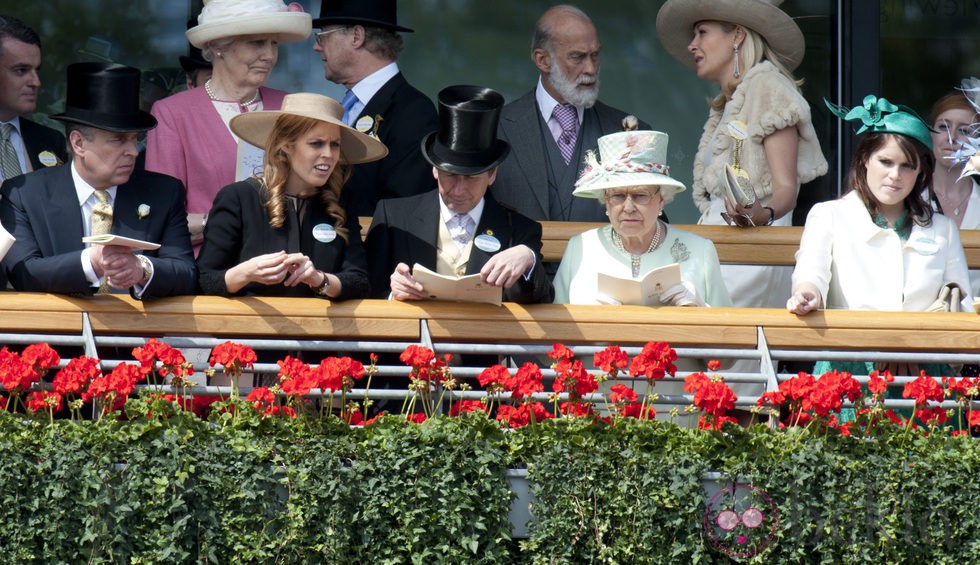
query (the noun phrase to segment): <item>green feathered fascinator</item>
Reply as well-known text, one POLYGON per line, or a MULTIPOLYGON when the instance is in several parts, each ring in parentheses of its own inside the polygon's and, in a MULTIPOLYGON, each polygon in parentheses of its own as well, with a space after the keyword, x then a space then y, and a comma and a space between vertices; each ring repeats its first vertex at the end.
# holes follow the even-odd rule
POLYGON ((825 104, 836 116, 845 121, 860 122, 864 125, 855 133, 860 134, 867 132, 878 133, 894 133, 913 138, 932 150, 933 144, 929 128, 913 109, 905 106, 893 104, 884 98, 879 98, 873 94, 865 96, 862 106, 855 106, 849 110, 845 107, 836 105, 824 99, 825 104))

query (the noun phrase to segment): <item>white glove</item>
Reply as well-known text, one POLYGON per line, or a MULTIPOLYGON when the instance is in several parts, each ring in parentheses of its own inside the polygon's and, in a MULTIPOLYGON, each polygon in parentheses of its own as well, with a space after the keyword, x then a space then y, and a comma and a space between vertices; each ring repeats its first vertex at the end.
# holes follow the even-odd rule
POLYGON ((706 303, 699 297, 694 287, 690 282, 682 281, 681 283, 667 289, 661 293, 660 298, 661 302, 667 305, 680 306, 694 306, 707 307, 706 303))

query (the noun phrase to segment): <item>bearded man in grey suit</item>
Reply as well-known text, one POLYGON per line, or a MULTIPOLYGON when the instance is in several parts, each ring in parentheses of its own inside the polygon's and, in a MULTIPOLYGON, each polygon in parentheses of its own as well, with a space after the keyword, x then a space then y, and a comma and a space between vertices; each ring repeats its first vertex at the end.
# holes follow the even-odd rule
MULTIPOLYGON (((599 201, 571 197, 587 150, 597 150, 598 137, 622 130, 626 113, 598 101, 599 87, 600 45, 595 27, 585 13, 573 6, 561 5, 550 9, 538 20, 533 36, 532 59, 541 73, 536 89, 503 107, 497 135, 512 146, 511 154, 499 167, 497 177, 491 191, 497 200, 534 220, 606 222, 605 210, 599 201)), ((647 123, 638 122, 639 129, 651 129, 647 123)))

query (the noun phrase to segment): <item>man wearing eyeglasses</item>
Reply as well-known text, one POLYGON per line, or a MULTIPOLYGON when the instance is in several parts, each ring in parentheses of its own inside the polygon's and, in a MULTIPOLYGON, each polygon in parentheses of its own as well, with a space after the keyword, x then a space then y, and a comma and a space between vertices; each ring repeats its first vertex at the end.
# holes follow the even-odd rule
POLYGON ((326 79, 347 88, 342 104, 345 109, 344 122, 378 139, 388 147, 388 156, 376 162, 356 165, 344 191, 348 213, 360 216, 372 216, 379 199, 416 195, 435 188, 435 182, 420 150, 420 141, 425 134, 438 128, 436 111, 432 101, 420 91, 410 85, 401 73, 396 61, 404 42, 398 32, 409 33, 414 30, 397 25, 396 0, 323 0, 319 17, 313 21, 313 26, 320 29, 315 35, 314 50, 322 59, 326 79))

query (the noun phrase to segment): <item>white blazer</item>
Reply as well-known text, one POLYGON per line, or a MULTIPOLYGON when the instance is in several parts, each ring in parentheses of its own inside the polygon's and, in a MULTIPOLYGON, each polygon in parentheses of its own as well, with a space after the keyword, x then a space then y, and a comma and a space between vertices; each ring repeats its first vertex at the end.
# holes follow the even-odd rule
POLYGON ((840 199, 816 204, 809 213, 796 257, 796 267, 793 274, 793 288, 803 282, 812 283, 820 290, 825 308, 882 311, 923 311, 934 301, 943 284, 950 281, 958 283, 966 292, 961 304, 964 310, 972 311, 972 295, 966 262, 956 224, 941 214, 934 214, 929 227, 913 225, 909 239, 903 243, 894 230, 881 228, 874 223, 856 192, 852 191, 840 199))

